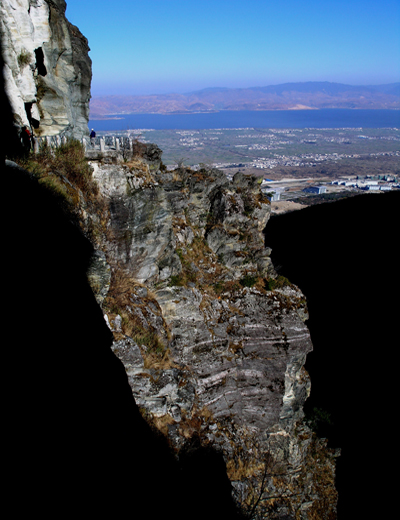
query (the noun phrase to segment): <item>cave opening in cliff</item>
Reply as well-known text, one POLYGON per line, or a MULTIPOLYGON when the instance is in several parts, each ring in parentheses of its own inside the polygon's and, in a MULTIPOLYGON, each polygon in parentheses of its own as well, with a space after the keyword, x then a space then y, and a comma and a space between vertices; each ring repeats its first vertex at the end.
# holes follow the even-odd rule
POLYGON ((32 116, 32 107, 34 103, 32 102, 26 102, 25 105, 25 110, 29 123, 31 127, 36 129, 39 128, 40 124, 40 121, 39 121, 35 118, 32 116))
POLYGON ((38 72, 38 74, 42 76, 46 76, 47 75, 47 71, 46 67, 44 63, 44 54, 41 46, 34 50, 36 58, 36 68, 38 72))

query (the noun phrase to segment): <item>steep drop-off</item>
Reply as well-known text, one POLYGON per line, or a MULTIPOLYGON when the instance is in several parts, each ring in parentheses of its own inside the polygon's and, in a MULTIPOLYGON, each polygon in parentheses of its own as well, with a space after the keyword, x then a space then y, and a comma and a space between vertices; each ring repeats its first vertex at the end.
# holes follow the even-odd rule
POLYGON ((93 163, 93 177, 110 212, 110 220, 96 247, 105 254, 106 264, 100 262, 90 271, 106 317, 114 336, 113 350, 124 364, 135 400, 149 422, 164 435, 177 455, 194 442, 217 450, 223 457, 236 502, 248 513, 257 504, 257 513, 275 518, 334 518, 337 498, 334 482, 336 455, 305 426, 302 409, 309 392, 309 377, 303 366, 312 346, 306 325, 307 309, 304 295, 287 280, 276 275, 269 256, 270 250, 264 247, 262 232, 270 216, 270 204, 261 192, 256 178, 237 174, 230 183, 221 171, 204 169, 197 172, 182 168, 171 172, 162 171, 154 145, 142 147, 142 154, 123 164, 93 163))
MULTIPOLYGON (((35 176, 9 163, 3 172, 3 188, 14 205, 4 205, 5 270, 9 283, 3 295, 8 310, 6 324, 13 336, 5 351, 7 402, 5 418, 10 495, 24 517, 29 508, 38 509, 42 515, 57 515, 61 506, 71 515, 78 508, 93 517, 107 512, 114 517, 144 509, 147 517, 235 518, 240 514, 249 518, 306 519, 332 519, 336 517, 335 463, 337 453, 314 434, 304 421, 303 407, 310 390, 310 379, 304 365, 312 347, 308 329, 306 300, 299 288, 275 272, 262 232, 270 217, 270 206, 255 178, 236 173, 231 183, 218 169, 164 171, 158 147, 136 143, 130 157, 100 157, 87 168, 79 142, 73 140, 57 149, 44 148, 38 155, 23 158, 35 176), (18 500, 22 489, 25 501, 18 500)), ((65 2, 8 0, 2 4, 2 39, 5 43, 6 84, 18 125, 30 121, 39 133, 63 133, 79 137, 85 129, 88 76, 78 74, 89 67, 86 41, 64 20, 65 2), (82 62, 76 59, 76 45, 82 49, 82 62)))
POLYGON ((314 206, 294 213, 272 218, 265 230, 266 243, 272 247, 272 258, 279 271, 301 287, 307 297, 310 313, 308 324, 315 349, 307 358, 306 367, 310 373, 312 384, 310 397, 306 404, 306 412, 312 418, 314 408, 330 414, 331 424, 321 422, 320 429, 333 445, 341 447, 341 456, 338 460, 337 486, 339 492, 338 519, 391 517, 397 510, 395 496, 396 483, 392 471, 395 440, 389 423, 395 407, 395 359, 399 343, 397 326, 399 317, 398 295, 400 291, 398 233, 400 192, 386 194, 364 195, 331 204, 314 206))
POLYGON ((256 178, 237 174, 231 183, 217 170, 162 172, 153 150, 123 165, 95 164, 93 176, 98 186, 97 205, 93 201, 94 188, 83 190, 53 169, 49 186, 55 186, 54 177, 65 188, 50 192, 43 182, 10 164, 4 172, 6 193, 18 193, 19 209, 8 226, 5 238, 9 252, 5 268, 11 283, 4 295, 11 312, 6 325, 17 335, 6 355, 8 399, 6 414, 8 446, 12 446, 11 480, 17 484, 20 472, 24 473, 23 489, 31 479, 29 497, 43 507, 37 484, 43 486, 51 496, 45 506, 46 511, 68 495, 71 508, 85 493, 85 508, 100 494, 104 494, 103 506, 122 513, 127 505, 119 496, 119 491, 130 500, 152 501, 154 473, 163 483, 149 516, 155 518, 172 508, 167 504, 171 496, 179 496, 179 505, 172 507, 177 518, 189 511, 192 518, 235 518, 235 507, 250 518, 335 518, 337 496, 334 484, 335 454, 304 424, 302 408, 309 392, 309 378, 303 366, 312 346, 304 319, 308 316, 304 296, 297 288, 275 273, 263 243, 262 230, 269 216, 269 205, 260 192, 256 178), (192 513, 191 509, 201 495, 203 503, 192 513), (35 482, 35 471, 42 476, 35 482))
POLYGON ((62 208, 52 192, 40 185, 28 172, 9 166, 1 169, 6 193, 18 193, 18 209, 2 234, 8 253, 2 257, 2 265, 7 276, 7 284, 2 293, 7 317, 3 332, 8 338, 3 344, 2 358, 4 395, 2 468, 7 477, 3 489, 5 503, 23 518, 36 510, 43 518, 78 515, 119 518, 145 516, 149 518, 237 518, 222 457, 214 450, 195 445, 185 448, 178 459, 163 438, 145 422, 134 400, 124 368, 111 349, 113 339, 85 276, 93 251, 92 245, 83 235, 79 227, 62 208))

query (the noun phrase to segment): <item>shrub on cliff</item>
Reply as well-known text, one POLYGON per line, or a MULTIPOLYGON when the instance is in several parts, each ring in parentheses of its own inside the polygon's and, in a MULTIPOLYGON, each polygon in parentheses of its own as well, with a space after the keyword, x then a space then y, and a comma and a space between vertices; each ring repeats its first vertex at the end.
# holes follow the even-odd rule
POLYGON ((86 159, 84 149, 81 143, 77 140, 72 139, 55 150, 53 162, 53 166, 59 174, 63 175, 87 196, 98 194, 98 187, 92 180, 92 169, 86 159))
POLYGON ((86 235, 95 243, 97 239, 106 233, 106 223, 108 219, 108 210, 100 195, 97 184, 92 177, 92 169, 85 157, 85 152, 83 146, 78 140, 71 139, 54 150, 45 143, 41 147, 39 153, 35 154, 31 152, 26 156, 15 158, 16 162, 23 168, 31 173, 57 200, 59 205, 70 220, 76 220, 86 235))
POLYGON ((23 67, 28 66, 32 59, 32 57, 31 53, 30 53, 24 49, 22 49, 20 54, 18 55, 17 59, 20 69, 25 68, 23 67))
POLYGON ((55 191, 58 191, 66 196, 67 191, 63 185, 65 185, 65 180, 80 190, 83 194, 86 200, 92 201, 98 196, 98 188, 96 184, 92 179, 92 169, 85 157, 84 149, 82 145, 78 140, 70 139, 66 143, 55 149, 50 148, 45 142, 41 147, 39 153, 35 154, 31 153, 26 157, 15 158, 15 160, 20 166, 29 171, 42 182, 55 191))
POLYGON ((256 284, 258 280, 258 276, 254 276, 247 274, 239 280, 240 284, 244 287, 252 287, 256 284))

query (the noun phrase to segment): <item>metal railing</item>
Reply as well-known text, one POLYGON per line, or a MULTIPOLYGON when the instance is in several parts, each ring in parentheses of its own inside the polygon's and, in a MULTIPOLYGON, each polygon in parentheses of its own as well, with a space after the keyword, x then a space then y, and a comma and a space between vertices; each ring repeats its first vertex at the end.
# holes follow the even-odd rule
MULTIPOLYGON (((101 136, 93 138, 85 137, 81 139, 82 144, 86 152, 95 151, 102 153, 109 151, 114 151, 122 154, 133 150, 133 144, 135 139, 131 137, 112 135, 108 135, 106 136, 101 136)), ((33 149, 35 153, 39 152, 44 143, 50 148, 54 149, 59 147, 68 143, 68 137, 57 135, 55 136, 47 136, 33 137, 33 149)))

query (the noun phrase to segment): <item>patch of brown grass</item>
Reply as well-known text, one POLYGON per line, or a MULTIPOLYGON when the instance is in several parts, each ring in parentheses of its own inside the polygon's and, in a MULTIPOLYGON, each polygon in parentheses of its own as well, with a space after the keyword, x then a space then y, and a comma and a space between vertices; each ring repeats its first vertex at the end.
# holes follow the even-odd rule
POLYGON ((168 414, 165 415, 161 417, 153 417, 147 422, 151 422, 154 427, 155 428, 159 431, 166 437, 167 437, 168 433, 168 427, 176 423, 176 421, 168 414))
POLYGON ((151 174, 148 164, 139 157, 133 157, 131 160, 126 162, 125 164, 129 169, 131 173, 138 177, 143 179, 146 183, 150 184, 154 184, 154 179, 151 174))
POLYGON ((36 175, 40 180, 50 176, 64 177, 85 195, 85 198, 89 200, 96 198, 100 192, 97 185, 92 178, 92 169, 85 157, 84 149, 82 145, 78 140, 70 139, 67 143, 62 145, 55 149, 49 148, 45 142, 37 155, 32 153, 18 161, 21 166, 36 175))
POLYGON ((97 185, 92 176, 93 170, 85 157, 85 150, 78 140, 70 139, 65 143, 54 149, 50 147, 45 142, 40 148, 39 153, 32 153, 15 159, 20 166, 31 173, 42 187, 49 193, 69 220, 80 226, 83 232, 93 244, 95 248, 104 242, 104 238, 108 236, 110 232, 108 228, 109 214, 109 207, 101 195, 97 185))
POLYGON ((227 463, 227 472, 228 478, 232 481, 241 481, 252 477, 259 474, 263 471, 265 464, 261 461, 254 457, 252 460, 243 460, 243 458, 239 456, 236 460, 230 459, 227 463))
MULTIPOLYGON (((125 336, 131 337, 138 345, 141 351, 144 361, 145 368, 164 369, 176 366, 171 357, 168 345, 168 340, 169 334, 167 326, 164 321, 164 330, 158 331, 148 322, 144 323, 133 311, 136 307, 140 309, 144 317, 146 317, 147 311, 147 306, 151 301, 153 313, 155 307, 159 308, 158 303, 153 294, 148 291, 147 296, 139 298, 132 298, 132 294, 135 293, 135 287, 142 287, 132 278, 122 268, 116 268, 113 272, 109 291, 103 305, 103 309, 108 315, 110 322, 114 321, 118 314, 121 318, 121 333, 114 333, 115 338, 119 339, 125 336)), ((159 310, 160 316, 162 315, 160 308, 159 310)))
POLYGON ((45 187, 56 199, 61 209, 71 217, 74 216, 80 224, 83 230, 94 243, 101 236, 106 233, 108 218, 108 208, 101 196, 97 185, 92 176, 93 171, 86 159, 83 146, 79 141, 71 139, 56 149, 49 148, 45 142, 37 154, 31 153, 24 157, 20 157, 16 161, 20 166, 33 174, 41 185, 45 187))

